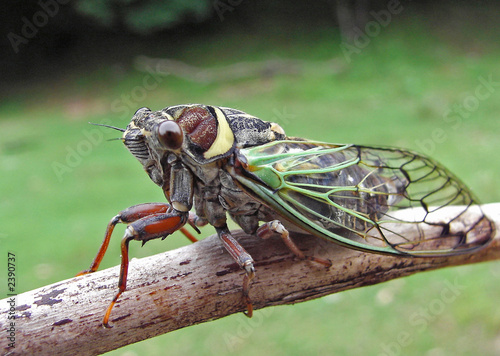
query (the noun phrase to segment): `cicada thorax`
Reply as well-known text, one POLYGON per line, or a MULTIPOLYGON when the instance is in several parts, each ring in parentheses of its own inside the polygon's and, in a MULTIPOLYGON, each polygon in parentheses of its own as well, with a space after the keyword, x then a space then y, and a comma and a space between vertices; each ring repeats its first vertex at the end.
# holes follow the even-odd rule
MULTIPOLYGON (((226 173, 229 158, 234 152, 236 148, 254 146, 280 139, 285 138, 284 131, 276 124, 264 121, 240 111, 234 109, 200 105, 189 105, 164 109, 182 129, 185 139, 180 155, 182 162, 190 168, 195 178, 195 210, 198 215, 208 220, 212 225, 216 226, 225 224, 226 212, 232 215, 235 211, 240 216, 256 209, 247 209, 244 201, 249 200, 248 196, 240 190, 226 173)), ((242 228, 248 231, 256 230, 248 226, 258 227, 258 220, 254 215, 251 222, 242 223, 242 228)), ((170 194, 175 194, 173 186, 170 194)))

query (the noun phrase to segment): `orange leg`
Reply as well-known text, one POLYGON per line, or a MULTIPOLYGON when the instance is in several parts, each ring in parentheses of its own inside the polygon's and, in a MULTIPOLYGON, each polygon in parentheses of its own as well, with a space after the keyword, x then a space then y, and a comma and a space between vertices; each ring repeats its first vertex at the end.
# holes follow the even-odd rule
MULTIPOLYGON (((173 210, 169 204, 163 203, 147 203, 143 204, 139 204, 128 208, 122 211, 112 218, 106 229, 104 239, 96 256, 89 269, 80 272, 76 275, 78 276, 97 271, 98 268, 103 258, 108 247, 111 236, 115 226, 119 223, 130 223, 145 217, 173 210)), ((198 240, 188 231, 183 227, 179 229, 194 243, 198 240)), ((196 215, 190 213, 189 223, 199 232, 196 226, 190 221, 197 219, 196 215)))
POLYGON ((97 271, 108 247, 111 236, 115 226, 119 223, 125 223, 129 224, 121 243, 121 265, 120 276, 118 286, 119 289, 107 310, 103 320, 103 326, 110 327, 109 322, 110 313, 115 303, 126 288, 129 261, 128 258, 128 252, 129 242, 132 240, 142 241, 143 244, 151 239, 164 238, 180 229, 192 242, 198 241, 192 234, 183 227, 187 222, 199 232, 196 226, 203 226, 203 221, 191 213, 175 211, 170 205, 163 203, 147 203, 133 206, 120 212, 119 214, 112 218, 107 227, 103 241, 96 256, 93 261, 89 269, 79 273, 78 276, 97 271))
POLYGON ((118 286, 118 291, 109 306, 106 312, 102 323, 105 328, 110 328, 109 319, 112 308, 120 296, 126 289, 127 278, 129 261, 128 256, 128 249, 130 240, 136 240, 144 242, 157 238, 164 238, 170 234, 180 229, 188 221, 188 213, 175 211, 150 215, 129 224, 122 239, 121 246, 121 263, 120 276, 118 286))
MULTIPOLYGON (((189 212, 189 216, 188 223, 191 227, 199 233, 200 233, 198 227, 200 227, 204 226, 208 224, 208 222, 199 218, 195 213, 189 212)), ((188 230, 183 227, 179 230, 193 243, 198 241, 188 230)))

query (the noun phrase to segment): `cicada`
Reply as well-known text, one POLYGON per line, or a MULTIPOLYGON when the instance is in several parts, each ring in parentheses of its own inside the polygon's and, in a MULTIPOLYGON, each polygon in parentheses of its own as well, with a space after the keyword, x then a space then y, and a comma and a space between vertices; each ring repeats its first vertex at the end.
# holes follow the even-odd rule
POLYGON ((128 265, 128 245, 131 240, 146 241, 167 236, 180 229, 193 240, 197 240, 183 227, 187 223, 195 228, 209 224, 214 227, 224 247, 245 272, 242 289, 248 317, 252 315, 252 305, 248 288, 255 272, 253 259, 230 233, 227 224, 227 214, 247 233, 265 238, 276 232, 297 257, 330 266, 330 260, 304 255, 291 238, 289 231, 306 232, 347 247, 369 252, 407 256, 447 256, 473 252, 485 246, 492 239, 494 227, 481 211, 476 200, 464 184, 445 168, 431 159, 407 150, 347 144, 332 144, 287 136, 280 126, 231 108, 193 104, 173 106, 158 111, 142 108, 136 112, 126 129, 114 128, 123 132, 122 141, 143 167, 153 182, 161 187, 168 203, 140 204, 122 211, 111 220, 106 230, 104 241, 90 268, 80 274, 96 271, 106 251, 114 226, 118 223, 128 223, 121 245, 122 257, 118 292, 105 313, 103 325, 109 328, 109 317, 114 304, 126 288, 128 265), (452 223, 470 209, 477 209, 474 219, 465 225, 452 223), (456 214, 444 222, 439 216, 440 209, 457 204, 456 214), (431 229, 421 229, 422 224, 428 225, 431 229), (405 233, 400 233, 403 224, 405 233))

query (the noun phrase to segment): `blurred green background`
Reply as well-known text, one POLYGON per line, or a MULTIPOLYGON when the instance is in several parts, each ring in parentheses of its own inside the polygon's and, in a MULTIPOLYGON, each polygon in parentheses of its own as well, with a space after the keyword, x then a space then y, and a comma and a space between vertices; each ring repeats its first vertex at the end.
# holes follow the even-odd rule
MULTIPOLYGON (((163 195, 119 141, 107 141, 120 133, 88 124, 93 122, 125 127, 137 108, 147 106, 154 110, 181 103, 200 103, 233 107, 284 126, 287 134, 331 142, 398 146, 417 150, 439 160, 470 186, 483 203, 500 201, 499 177, 500 127, 500 6, 494 1, 433 2, 429 1, 323 1, 311 3, 221 0, 209 1, 82 1, 65 4, 49 1, 2 4, 2 37, 0 124, 0 245, 2 254, 16 253, 18 293, 66 279, 87 268, 97 252, 107 222, 120 210, 138 203, 163 200, 163 195), (173 59, 190 66, 188 71, 139 67, 141 56, 173 59), (222 77, 237 62, 242 69, 254 65, 259 69, 244 76, 222 77), (271 60, 279 65, 267 68, 271 60)), ((498 262, 441 270, 333 295, 301 304, 260 310, 251 321, 241 314, 180 330, 117 350, 108 355, 348 355, 500 355, 500 266, 498 262)), ((187 244, 186 238, 176 234, 162 242, 158 240, 143 246, 131 243, 131 256, 143 257, 187 244)), ((101 268, 119 264, 121 226, 116 232, 101 268)), ((1 272, 0 290, 5 291, 7 273, 1 272)), ((215 232, 210 226, 202 230, 205 237, 215 232)))

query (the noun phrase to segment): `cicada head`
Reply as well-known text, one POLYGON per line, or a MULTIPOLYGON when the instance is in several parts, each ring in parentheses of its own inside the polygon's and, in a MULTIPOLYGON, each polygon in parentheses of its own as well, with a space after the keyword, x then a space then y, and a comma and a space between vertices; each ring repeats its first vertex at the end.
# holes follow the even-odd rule
POLYGON ((266 122, 237 110, 207 105, 192 104, 186 105, 171 106, 159 111, 152 111, 147 108, 140 108, 134 115, 123 136, 123 142, 129 150, 141 163, 148 174, 155 183, 167 189, 170 174, 171 164, 175 161, 180 160, 192 167, 200 167, 228 157, 238 148, 259 145, 268 142, 285 138, 284 131, 277 124, 266 122))
POLYGON ((123 135, 122 140, 129 151, 143 166, 150 177, 157 185, 162 186, 165 181, 168 181, 169 170, 164 170, 161 164, 163 156, 165 155, 166 151, 158 141, 158 137, 157 133, 160 123, 168 119, 160 117, 156 112, 152 112, 149 108, 140 108, 134 115, 123 135))
POLYGON ((181 105, 166 108, 162 110, 153 112, 148 107, 137 110, 123 135, 122 140, 129 151, 137 158, 153 181, 158 185, 166 188, 170 175, 171 163, 179 159, 189 159, 197 164, 206 164, 225 157, 231 154, 235 146, 235 141, 233 133, 223 113, 217 108, 200 105, 181 105))

